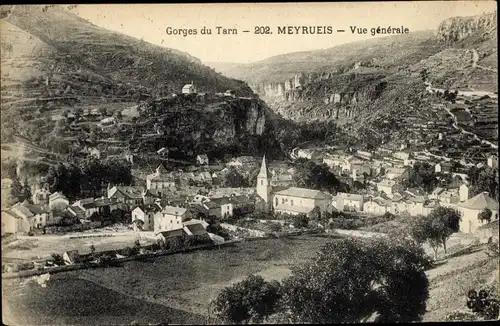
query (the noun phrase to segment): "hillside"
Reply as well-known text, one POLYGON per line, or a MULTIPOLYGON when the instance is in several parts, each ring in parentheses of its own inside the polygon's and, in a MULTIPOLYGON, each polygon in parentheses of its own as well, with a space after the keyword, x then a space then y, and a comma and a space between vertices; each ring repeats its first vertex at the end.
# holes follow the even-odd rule
MULTIPOLYGON (((423 31, 400 36, 392 36, 345 44, 324 50, 293 53, 277 56, 252 64, 219 68, 225 75, 244 80, 267 102, 274 111, 289 119, 303 123, 310 123, 314 121, 335 121, 357 141, 355 145, 367 148, 397 142, 421 141, 428 143, 437 137, 437 133, 426 131, 423 137, 414 133, 423 134, 414 124, 440 123, 450 121, 446 111, 437 108, 445 102, 430 93, 428 84, 438 90, 459 90, 461 104, 467 101, 471 115, 463 126, 469 132, 481 134, 487 123, 488 129, 486 140, 497 143, 498 128, 490 124, 498 118, 498 113, 490 110, 497 105, 495 93, 498 89, 497 72, 497 53, 496 12, 472 17, 456 17, 443 21, 437 31, 423 31), (484 94, 490 94, 493 99, 476 102, 484 94)), ((450 135, 456 132, 450 122, 449 129, 450 135)), ((477 141, 463 138, 464 142, 477 141)))
MULTIPOLYGON (((183 139, 189 145, 185 152, 217 148, 223 150, 228 145, 238 154, 238 141, 256 137, 269 137, 268 109, 264 103, 252 98, 254 94, 249 86, 244 82, 226 77, 203 65, 200 60, 186 53, 147 43, 143 41, 98 27, 66 10, 58 7, 34 6, 11 6, 10 8, 2 7, 0 25, 1 33, 1 74, 2 142, 13 142, 13 136, 22 136, 38 146, 62 153, 79 150, 76 140, 92 140, 90 145, 95 146, 105 139, 119 143, 123 155, 126 148, 133 150, 139 143, 130 139, 138 129, 135 124, 138 117, 124 116, 119 127, 105 132, 96 129, 99 120, 117 112, 133 112, 138 104, 144 106, 180 92, 184 84, 194 82, 199 93, 215 94, 229 89, 234 90, 236 96, 247 98, 242 105, 234 108, 224 97, 215 97, 208 101, 204 99, 187 99, 179 105, 162 107, 162 114, 167 114, 170 109, 190 118, 183 121, 185 130, 197 130, 198 134, 175 135, 178 125, 172 125, 170 120, 164 123, 167 135, 155 138, 154 146, 145 146, 152 152, 174 140, 183 139), (200 123, 207 119, 205 110, 207 105, 238 111, 239 118, 248 120, 238 121, 223 115, 210 116, 215 127, 207 134, 200 130, 200 123), (86 120, 79 123, 68 121, 66 114, 81 110, 86 120), (240 128, 240 125, 254 125, 258 122, 259 128, 240 128), (198 141, 199 133, 204 133, 204 141, 198 141), (227 130, 228 136, 222 136, 227 130)), ((158 122, 143 116, 140 133, 155 132, 153 126, 158 122)), ((262 150, 258 139, 253 139, 258 143, 243 150, 247 155, 262 150)))
POLYGON ((224 91, 231 88, 239 95, 250 95, 251 91, 244 83, 224 77, 205 66, 197 59, 179 51, 161 47, 124 35, 102 29, 65 10, 55 7, 42 12, 42 6, 16 6, 2 25, 2 71, 10 72, 11 66, 21 65, 17 61, 19 54, 28 61, 24 68, 26 72, 19 81, 25 86, 35 84, 37 76, 50 79, 45 91, 51 93, 63 92, 68 85, 72 87, 67 93, 81 96, 92 95, 125 97, 133 88, 149 93, 164 93, 179 92, 183 85, 191 81, 198 85, 200 91, 224 91), (51 52, 40 52, 41 48, 51 50, 51 52), (37 46, 32 45, 31 39, 35 39, 37 46), (23 47, 23 52, 19 53, 19 47, 23 47))

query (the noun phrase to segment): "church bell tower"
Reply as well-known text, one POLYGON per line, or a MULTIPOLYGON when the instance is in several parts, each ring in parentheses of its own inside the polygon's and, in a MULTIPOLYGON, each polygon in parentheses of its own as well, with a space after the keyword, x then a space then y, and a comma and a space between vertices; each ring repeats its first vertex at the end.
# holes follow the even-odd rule
POLYGON ((266 209, 268 209, 270 200, 269 178, 268 177, 269 175, 266 163, 265 156, 264 156, 262 160, 261 168, 259 173, 257 177, 257 182, 256 191, 266 205, 266 209))

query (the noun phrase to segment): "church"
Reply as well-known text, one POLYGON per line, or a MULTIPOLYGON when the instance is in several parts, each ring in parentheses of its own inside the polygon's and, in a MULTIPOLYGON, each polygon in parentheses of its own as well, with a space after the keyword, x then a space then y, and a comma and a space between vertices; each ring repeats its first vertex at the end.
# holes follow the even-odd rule
POLYGON ((304 214, 311 216, 316 212, 322 213, 327 212, 331 213, 333 209, 332 206, 332 196, 321 191, 304 188, 293 187, 282 184, 274 184, 271 182, 272 178, 267 167, 265 156, 264 155, 261 166, 260 171, 257 177, 256 194, 256 209, 265 212, 274 212, 291 214, 295 215, 304 214))

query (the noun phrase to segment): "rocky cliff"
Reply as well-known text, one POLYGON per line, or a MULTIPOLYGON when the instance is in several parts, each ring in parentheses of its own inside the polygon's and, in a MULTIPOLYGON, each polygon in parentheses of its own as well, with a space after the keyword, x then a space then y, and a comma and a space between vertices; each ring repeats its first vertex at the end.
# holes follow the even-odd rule
POLYGON ((437 32, 437 38, 440 40, 450 42, 456 42, 471 37, 478 39, 486 39, 497 33, 497 25, 496 12, 492 13, 468 17, 453 17, 442 22, 439 26, 437 32))
MULTIPOLYGON (((145 115, 157 117, 150 122, 158 121, 164 134, 160 139, 152 139, 148 141, 139 141, 131 146, 141 151, 153 150, 163 146, 171 148, 182 146, 179 150, 181 156, 189 156, 200 152, 209 154, 209 156, 222 158, 225 154, 244 155, 268 155, 272 157, 278 157, 282 154, 279 147, 276 143, 274 133, 274 116, 264 101, 253 98, 246 98, 222 99, 216 96, 209 98, 199 99, 195 101, 178 99, 174 101, 166 99, 153 102, 144 108, 145 115)), ((150 124, 142 128, 153 128, 150 124)))

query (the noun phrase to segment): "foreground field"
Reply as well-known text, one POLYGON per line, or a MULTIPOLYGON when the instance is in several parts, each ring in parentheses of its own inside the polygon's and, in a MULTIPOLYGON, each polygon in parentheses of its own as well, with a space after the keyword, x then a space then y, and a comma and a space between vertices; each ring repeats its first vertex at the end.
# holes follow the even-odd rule
POLYGON ((94 283, 76 278, 69 275, 57 275, 47 287, 43 288, 33 281, 13 290, 7 285, 1 286, 6 293, 8 289, 8 295, 3 294, 3 322, 7 325, 128 325, 134 322, 140 325, 146 325, 150 323, 184 323, 195 324, 204 322, 204 317, 126 296, 98 285, 94 283))
MULTIPOLYGON (((143 261, 133 261, 125 263, 123 267, 74 271, 57 276, 50 280, 47 288, 41 288, 37 283, 24 291, 24 295, 9 290, 9 307, 14 306, 19 310, 12 309, 12 314, 17 316, 20 311, 30 311, 38 318, 36 322, 26 319, 27 324, 68 323, 76 324, 81 323, 103 324, 116 323, 128 324, 135 320, 139 322, 157 322, 166 316, 169 323, 200 322, 218 323, 213 319, 206 319, 211 316, 209 303, 224 287, 239 281, 252 274, 258 274, 267 279, 280 280, 289 275, 294 266, 301 265, 310 258, 326 243, 335 239, 318 236, 299 236, 285 239, 267 239, 238 243, 233 246, 217 249, 165 256, 143 261), (74 299, 80 297, 85 298, 87 289, 93 295, 91 307, 97 306, 99 302, 113 301, 117 311, 112 313, 96 308, 90 318, 86 300, 74 299), (59 321, 54 320, 52 315, 60 315, 59 321), (134 309, 127 305, 133 303, 134 309)), ((498 291, 498 259, 488 257, 482 249, 478 251, 448 259, 445 263, 427 272, 430 282, 430 296, 424 321, 442 321, 448 313, 456 309, 465 309, 465 295, 470 288, 479 289, 485 287, 498 291)), ((460 236, 455 236, 450 250, 460 247, 460 236)))

